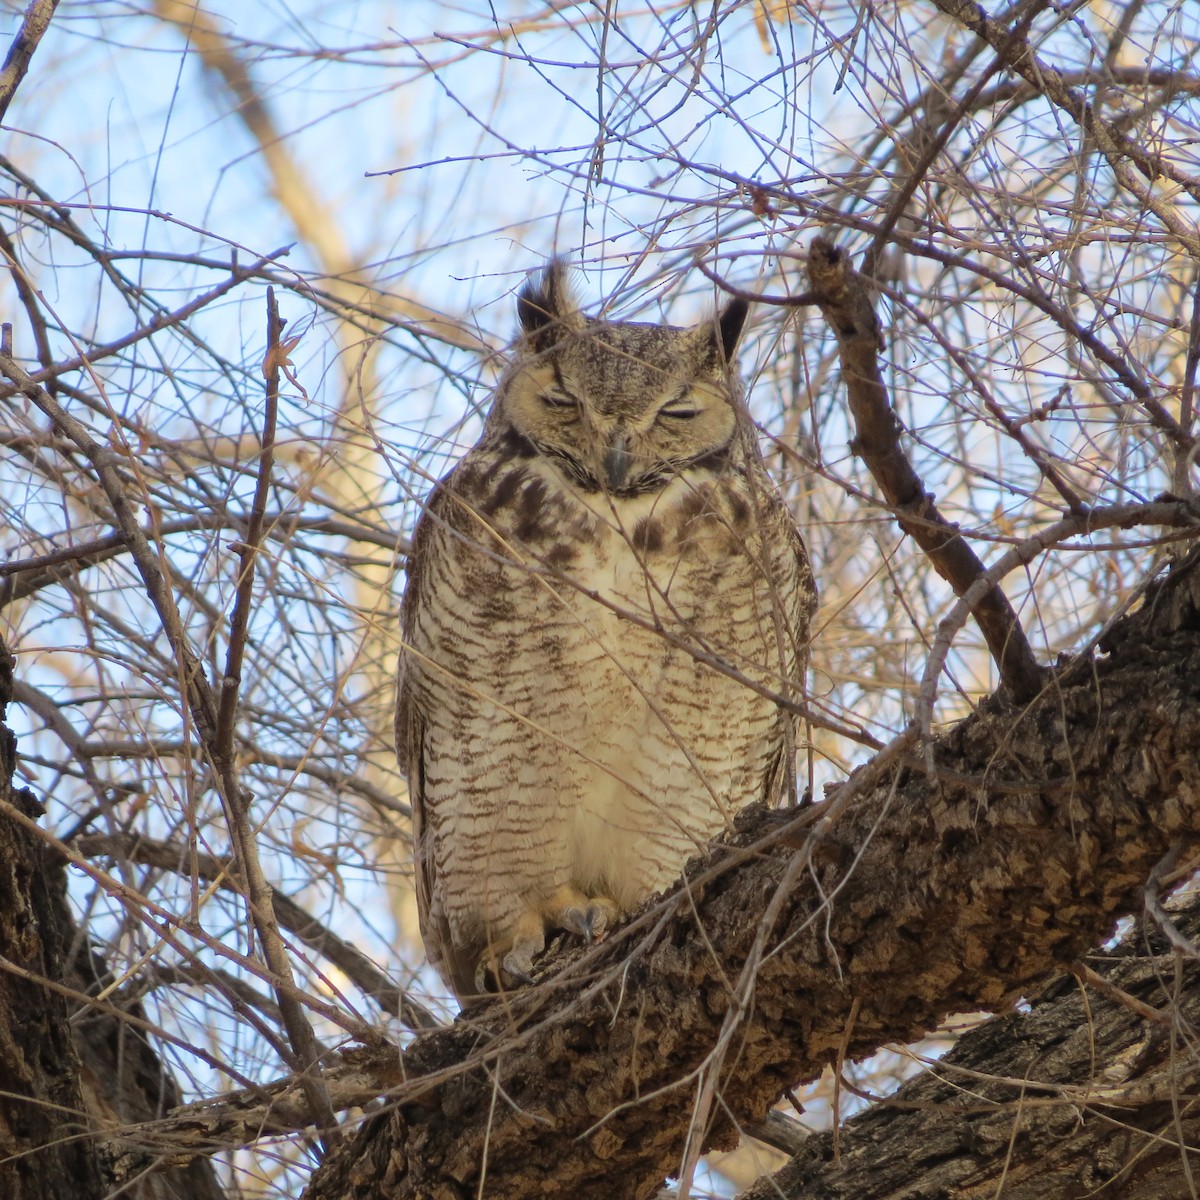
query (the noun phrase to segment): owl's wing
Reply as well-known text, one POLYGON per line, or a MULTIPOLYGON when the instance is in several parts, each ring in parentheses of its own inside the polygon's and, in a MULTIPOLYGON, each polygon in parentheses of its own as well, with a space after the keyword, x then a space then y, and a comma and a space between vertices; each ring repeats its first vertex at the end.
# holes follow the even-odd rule
POLYGON ((408 782, 414 854, 415 876, 414 880, 420 926, 424 937, 435 882, 433 854, 427 851, 425 832, 427 821, 423 755, 423 720, 411 692, 412 663, 407 648, 401 650, 397 690, 397 700, 395 720, 395 737, 397 758, 408 782))
POLYGON ((818 590, 806 544, 791 512, 785 505, 786 523, 786 534, 795 563, 796 574, 793 595, 792 626, 797 645, 797 675, 802 678, 807 668, 809 656, 809 646, 812 635, 812 623, 818 608, 818 590))
POLYGON ((448 810, 452 811, 459 798, 438 790, 436 769, 432 772, 435 782, 430 786, 428 769, 430 711, 428 674, 435 669, 425 655, 432 652, 420 636, 420 616, 424 606, 439 604, 438 579, 442 556, 453 553, 465 540, 478 536, 470 505, 464 502, 461 492, 471 484, 469 457, 436 486, 414 531, 401 614, 402 642, 398 671, 395 735, 397 758, 408 781, 412 819, 415 891, 420 928, 429 961, 460 997, 474 992, 475 968, 483 949, 482 941, 469 937, 456 939, 444 906, 445 888, 465 884, 438 878, 434 831, 448 810))
POLYGON ((424 756, 425 724, 418 682, 423 667, 412 642, 420 607, 426 600, 426 575, 431 554, 435 552, 434 535, 439 515, 436 509, 445 508, 445 486, 439 483, 416 527, 406 567, 407 579, 401 610, 402 645, 399 659, 395 719, 395 748, 400 767, 407 779, 410 799, 414 864, 414 883, 420 928, 430 961, 438 970, 449 947, 449 932, 435 915, 436 863, 428 830, 433 800, 427 794, 424 756))
MULTIPOLYGON (((769 485, 762 519, 774 528, 767 540, 780 548, 779 556, 764 555, 766 561, 775 560, 779 576, 780 594, 788 600, 779 614, 783 619, 786 662, 782 666, 784 674, 803 690, 808 665, 812 623, 818 605, 816 584, 805 542, 790 510, 773 485, 769 485)), ((775 748, 763 777, 761 797, 770 807, 785 801, 785 783, 788 777, 788 755, 794 755, 799 717, 780 706, 777 717, 775 748)))

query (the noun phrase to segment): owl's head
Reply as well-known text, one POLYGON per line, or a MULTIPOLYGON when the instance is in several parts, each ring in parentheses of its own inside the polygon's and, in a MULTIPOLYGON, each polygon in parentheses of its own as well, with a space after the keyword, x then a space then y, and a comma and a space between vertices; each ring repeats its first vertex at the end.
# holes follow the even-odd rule
POLYGON ((620 496, 654 490, 690 466, 721 462, 737 439, 736 377, 730 366, 749 306, 734 298, 711 321, 689 328, 586 318, 571 293, 566 266, 557 259, 528 281, 517 298, 520 333, 516 356, 499 389, 491 420, 553 459, 579 486, 620 496))

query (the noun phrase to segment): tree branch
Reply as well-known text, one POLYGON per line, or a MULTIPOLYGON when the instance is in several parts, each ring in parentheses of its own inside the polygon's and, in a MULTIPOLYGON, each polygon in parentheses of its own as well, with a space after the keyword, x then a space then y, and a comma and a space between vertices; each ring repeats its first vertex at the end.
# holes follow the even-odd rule
MULTIPOLYGON (((295 1056, 291 1064, 318 1113, 331 1145, 337 1140, 333 1110, 321 1083, 319 1058, 323 1050, 296 996, 290 964, 270 907, 270 890, 259 864, 249 812, 250 794, 242 787, 232 753, 223 751, 218 741, 217 701, 186 633, 163 564, 136 520, 114 449, 97 442, 85 425, 69 413, 12 359, 11 326, 5 323, 0 340, 0 372, 86 455, 112 508, 115 523, 124 539, 179 664, 184 696, 218 783, 244 881, 250 909, 295 1056)), ((127 446, 120 447, 132 459, 127 446)))
POLYGON ((1142 609, 1116 625, 1106 641, 1112 652, 1057 671, 1040 697, 1022 709, 994 699, 938 741, 933 757, 972 784, 891 768, 819 838, 821 807, 787 821, 761 810, 744 815, 740 835, 690 866, 684 883, 597 946, 572 955, 540 984, 461 1018, 454 1029, 421 1037, 403 1054, 406 1083, 391 1091, 392 1104, 322 1166, 311 1181, 307 1199, 476 1195, 484 1170, 488 1196, 649 1197, 679 1165, 692 1120, 696 1085, 717 1046, 734 998, 729 990, 761 935, 766 949, 731 1044, 703 1147, 729 1148, 740 1125, 760 1119, 786 1088, 816 1075, 845 1046, 847 1059, 864 1058, 886 1042, 911 1042, 952 1012, 1003 1008, 1076 959, 1110 931, 1115 918, 1140 904, 1140 888, 1168 847, 1200 848, 1200 572, 1200 552, 1153 589, 1142 609), (799 857, 804 869, 780 899, 779 886, 799 857))
MULTIPOLYGON (((384 1010, 413 1030, 437 1029, 441 1023, 430 1012, 389 979, 366 955, 324 925, 293 900, 275 888, 270 888, 271 905, 279 924, 340 969, 384 1010)), ((195 869, 199 880, 233 889, 236 883, 229 873, 229 864, 211 855, 192 852, 188 847, 126 834, 82 835, 72 845, 81 854, 90 857, 108 856, 171 871, 195 869)))
POLYGON ((31 0, 19 29, 0 68, 0 122, 3 122, 16 91, 27 72, 37 47, 49 26, 59 0, 31 0))
MULTIPOLYGON (((1025 36, 1019 31, 1015 34, 1001 27, 975 0, 934 0, 939 10, 991 46, 1011 70, 1061 110, 1068 114, 1101 151, 1116 176, 1146 207, 1153 211, 1193 258, 1200 258, 1200 239, 1191 220, 1175 206, 1169 195, 1176 187, 1184 190, 1193 200, 1200 201, 1200 182, 1170 161, 1166 155, 1151 152, 1100 116, 1082 92, 1068 84, 1056 67, 1039 59, 1025 36), (1128 169, 1124 160, 1132 164, 1148 183, 1140 184, 1128 169)), ((1163 410, 1161 415, 1169 421, 1165 428, 1174 436, 1191 441, 1185 430, 1163 410)))
MULTIPOLYGON (((808 263, 809 277, 824 318, 837 335, 849 406, 857 428, 852 448, 863 458, 905 532, 914 538, 939 573, 962 598, 984 573, 985 567, 955 527, 943 517, 900 445, 901 426, 890 403, 878 363, 879 335, 876 317, 864 283, 848 262, 846 254, 826 239, 818 236, 811 245, 808 263)), ((1039 692, 1044 677, 1013 608, 999 586, 992 583, 972 604, 972 610, 999 670, 1002 683, 1014 701, 1029 700, 1039 692)))
MULTIPOLYGON (((752 1187, 741 1200, 897 1200, 903 1196, 951 1196, 964 1200, 1041 1200, 1048 1196, 1138 1196, 1140 1200, 1172 1200, 1189 1194, 1189 1174, 1199 1169, 1200 1107, 1189 1098, 1200 1084, 1200 1058, 1188 1031, 1200 1023, 1200 963, 1180 963, 1166 939, 1133 937, 1111 954, 1098 954, 1075 972, 1088 986, 1062 975, 1031 999, 1031 1010, 992 1020, 962 1036, 950 1054, 840 1130, 841 1161, 831 1163, 832 1133, 813 1136, 800 1146, 791 1164, 752 1187)), ((1176 921, 1191 939, 1200 938, 1200 903, 1193 901, 1176 921)))
POLYGON ((267 348, 263 369, 266 385, 265 389, 263 425, 255 489, 244 535, 239 547, 239 564, 232 612, 230 616, 225 668, 219 692, 214 748, 218 755, 230 758, 234 755, 234 725, 237 712, 245 649, 248 638, 257 557, 259 552, 274 460, 278 406, 280 369, 287 356, 281 349, 281 338, 284 321, 279 314, 273 286, 267 285, 267 348))

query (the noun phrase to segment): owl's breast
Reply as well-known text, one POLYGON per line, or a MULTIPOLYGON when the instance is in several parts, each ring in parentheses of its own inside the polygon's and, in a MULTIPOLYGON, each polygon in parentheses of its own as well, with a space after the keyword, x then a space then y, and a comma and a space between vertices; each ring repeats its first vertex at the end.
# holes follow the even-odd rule
MULTIPOLYGON (((489 523, 493 580, 487 594, 524 615, 519 634, 491 660, 501 671, 508 651, 527 655, 532 647, 546 677, 566 678, 582 701, 569 716, 547 704, 546 721, 572 723, 571 737, 586 735, 606 761, 625 758, 630 725, 663 727, 662 719, 647 716, 659 697, 666 697, 685 722, 709 720, 709 707, 758 724, 775 719, 773 704, 720 671, 720 663, 774 691, 783 691, 792 666, 779 648, 791 641, 792 615, 781 609, 781 598, 795 593, 795 559, 790 547, 770 538, 771 508, 756 506, 754 493, 741 478, 685 471, 654 492, 622 497, 583 491, 567 481, 551 462, 538 459, 521 464, 496 485, 506 501, 480 513, 489 523)), ((498 635, 517 626, 498 620, 491 625, 498 635)))
POLYGON ((627 602, 646 598, 647 592, 663 594, 693 581, 693 576, 732 566, 737 576, 739 559, 748 561, 754 536, 754 507, 730 481, 700 471, 681 473, 656 490, 625 496, 585 491, 572 482, 551 461, 540 458, 513 471, 495 490, 496 503, 483 513, 501 522, 496 531, 548 575, 568 579, 596 599, 627 602))

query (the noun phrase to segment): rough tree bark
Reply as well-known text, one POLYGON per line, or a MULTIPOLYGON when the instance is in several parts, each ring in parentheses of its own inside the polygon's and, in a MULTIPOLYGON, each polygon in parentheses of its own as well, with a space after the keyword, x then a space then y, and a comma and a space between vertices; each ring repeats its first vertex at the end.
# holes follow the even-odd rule
MULTIPOLYGON (((64 949, 57 917, 57 892, 63 887, 62 872, 46 869, 38 836, 4 812, 0 814, 0 1081, 0 1194, 18 1200, 90 1200, 105 1195, 104 1178, 91 1140, 80 1085, 80 1063, 73 1044, 67 999, 42 981, 61 979, 64 949)), ((31 791, 11 787, 16 760, 16 740, 8 728, 0 725, 0 801, 34 820, 43 812, 31 791)), ((0 720, 11 698, 13 658, 0 642, 0 720)))
MULTIPOLYGON (((1200 1057, 1194 1049, 1194 1031, 1200 1020, 1200 964, 1182 957, 1165 937, 1142 930, 1112 952, 1093 955, 1072 974, 1060 976, 1030 999, 1030 1010, 996 1018, 964 1035, 944 1060, 838 1131, 808 1138, 787 1166, 744 1193, 742 1200, 972 1200, 1075 1200, 1135 1197, 1139 1200, 1173 1200, 1194 1194, 1200 1167, 1200 1108, 1194 1100, 1200 1080, 1200 1057)), ((1194 943, 1200 935, 1200 901, 1193 898, 1184 912, 1172 914, 1179 930, 1194 943)))

